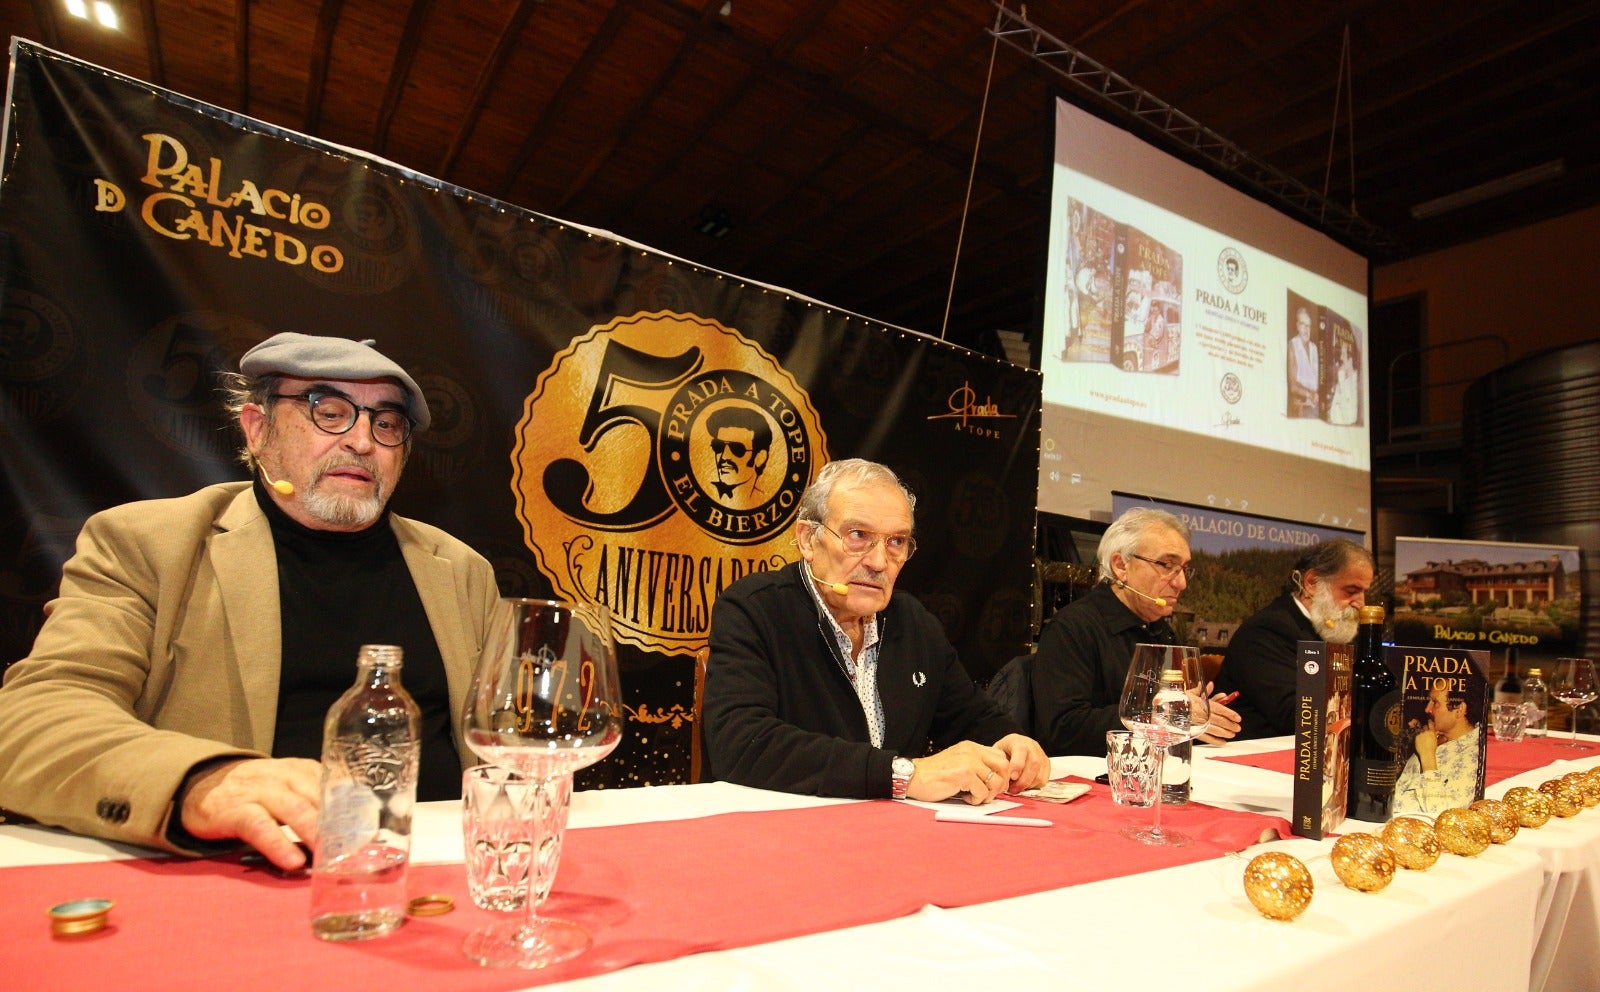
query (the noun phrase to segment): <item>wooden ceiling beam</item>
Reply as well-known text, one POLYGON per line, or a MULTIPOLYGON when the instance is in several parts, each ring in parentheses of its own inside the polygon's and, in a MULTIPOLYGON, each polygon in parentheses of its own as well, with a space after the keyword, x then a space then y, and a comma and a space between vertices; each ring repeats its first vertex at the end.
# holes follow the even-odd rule
POLYGON ((507 59, 515 50, 531 15, 542 0, 519 0, 499 34, 491 54, 482 64, 469 102, 448 148, 438 164, 436 174, 442 178, 448 178, 481 117, 490 94, 497 84, 507 59))
POLYGON ((313 42, 308 77, 303 130, 308 134, 316 135, 320 126, 320 117, 332 47, 343 0, 323 0, 319 8, 313 42))
POLYGON ((146 49, 146 61, 149 73, 148 80, 159 86, 165 86, 164 64, 161 50, 159 29, 157 24, 154 0, 139 0, 139 4, 146 49))
POLYGON ((396 109, 403 94, 419 47, 423 39, 425 26, 434 5, 434 0, 413 0, 408 11, 398 47, 388 75, 388 81, 372 133, 371 146, 379 155, 386 155, 390 129, 396 109))
POLYGON ((250 113, 250 46, 249 42, 250 22, 250 0, 235 0, 235 19, 234 48, 236 68, 235 83, 235 108, 238 112, 246 114, 250 113))
POLYGON ((608 12, 606 18, 586 47, 583 54, 566 73, 560 85, 547 103, 510 160, 494 194, 500 199, 509 199, 517 179, 536 150, 544 144, 547 133, 574 93, 581 89, 594 67, 632 14, 632 3, 627 0, 617 0, 608 12))

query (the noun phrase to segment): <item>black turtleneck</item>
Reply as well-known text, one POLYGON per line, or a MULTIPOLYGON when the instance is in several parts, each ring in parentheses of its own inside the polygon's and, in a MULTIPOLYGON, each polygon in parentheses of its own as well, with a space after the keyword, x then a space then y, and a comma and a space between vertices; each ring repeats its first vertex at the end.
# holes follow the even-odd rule
POLYGON ((315 531, 294 521, 275 504, 258 478, 254 493, 270 524, 276 551, 282 630, 282 659, 273 757, 321 758, 323 721, 337 698, 354 684, 358 651, 363 644, 394 644, 404 649, 401 682, 420 707, 422 745, 418 792, 419 802, 460 797, 460 764, 451 734, 449 693, 443 662, 419 595, 385 511, 373 525, 356 532, 315 531))

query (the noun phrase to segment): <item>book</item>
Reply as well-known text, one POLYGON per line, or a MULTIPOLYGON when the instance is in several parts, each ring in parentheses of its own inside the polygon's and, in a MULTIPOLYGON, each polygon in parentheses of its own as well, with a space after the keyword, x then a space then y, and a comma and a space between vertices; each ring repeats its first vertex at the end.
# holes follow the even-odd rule
POLYGON ((1486 719, 1491 688, 1488 651, 1451 648, 1388 646, 1385 660, 1392 670, 1401 671, 1401 769, 1396 782, 1392 814, 1417 813, 1433 816, 1449 808, 1465 806, 1484 796, 1488 736, 1486 719))
POLYGON ((1067 252, 1068 338, 1061 357, 1066 361, 1106 362, 1126 371, 1177 374, 1181 352, 1183 255, 1137 228, 1115 220, 1075 199, 1069 199, 1067 252))
POLYGON ((1296 652, 1296 692, 1297 696, 1292 817, 1292 831, 1299 836, 1318 840, 1337 829, 1346 816, 1350 764, 1351 680, 1354 653, 1351 645, 1313 641, 1299 641, 1296 652))
POLYGON ((1349 319, 1292 291, 1287 292, 1288 333, 1286 378, 1287 384, 1287 415, 1292 418, 1316 418, 1338 426, 1358 425, 1364 422, 1361 383, 1362 355, 1361 331, 1349 319))

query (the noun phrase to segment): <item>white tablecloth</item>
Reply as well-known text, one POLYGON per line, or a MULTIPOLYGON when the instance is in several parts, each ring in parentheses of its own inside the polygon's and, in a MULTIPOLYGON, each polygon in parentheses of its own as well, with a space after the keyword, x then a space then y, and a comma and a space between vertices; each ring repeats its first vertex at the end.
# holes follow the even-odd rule
MULTIPOLYGON (((1487 990, 1594 990, 1600 980, 1600 807, 1527 831, 1471 860, 1447 854, 1429 872, 1402 872, 1383 893, 1361 894, 1339 886, 1325 856, 1332 843, 1290 839, 1252 849, 1242 858, 1227 858, 951 910, 926 908, 908 917, 739 949, 694 955, 544 988, 581 992, 648 988, 750 990, 1003 988, 1009 990, 1179 986, 1187 992, 1266 992, 1439 987, 1448 973, 1454 987, 1487 990), (1289 924, 1265 920, 1247 903, 1240 882, 1245 859, 1264 849, 1286 849, 1307 862, 1317 883, 1308 912, 1289 924)), ((819 805, 836 802, 719 784, 583 792, 574 796, 570 828, 819 805)), ((1193 798, 1216 805, 1289 817, 1289 779, 1281 773, 1209 760, 1218 754, 1284 748, 1282 739, 1196 749, 1193 798)), ((147 856, 147 852, 31 827, 0 826, 0 866, 147 856)), ((461 852, 457 804, 435 803, 419 807, 414 854, 419 861, 459 861, 461 852)), ((959 841, 972 847, 974 870, 1026 872, 1029 865, 983 863, 983 829, 962 828, 959 841)), ((1057 772, 1091 777, 1103 770, 1103 759, 1068 758, 1055 761, 1057 772)), ((1566 767, 1524 775, 1489 789, 1492 797, 1517 784, 1535 785, 1566 767)), ((1599 755, 1570 762, 1572 768, 1600 764, 1599 755)))

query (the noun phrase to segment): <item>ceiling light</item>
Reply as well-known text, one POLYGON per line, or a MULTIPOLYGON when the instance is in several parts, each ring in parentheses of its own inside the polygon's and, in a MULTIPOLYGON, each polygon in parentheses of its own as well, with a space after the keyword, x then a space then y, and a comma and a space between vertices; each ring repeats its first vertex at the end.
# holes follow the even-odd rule
POLYGON ((89 15, 87 5, 84 0, 66 0, 65 6, 70 15, 81 19, 87 19, 89 15))
POLYGON ((1564 159, 1557 159, 1415 205, 1409 211, 1414 220, 1425 220, 1470 205, 1478 203, 1564 175, 1565 169, 1564 159))
POLYGON ((115 31, 119 26, 119 19, 115 7, 106 0, 95 0, 94 7, 96 20, 104 27, 115 31))

